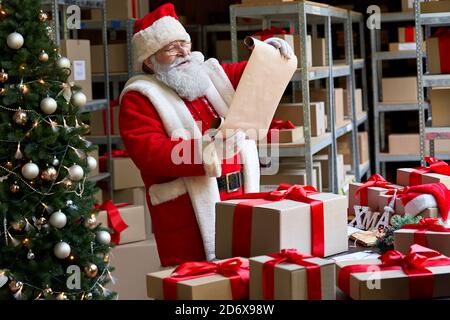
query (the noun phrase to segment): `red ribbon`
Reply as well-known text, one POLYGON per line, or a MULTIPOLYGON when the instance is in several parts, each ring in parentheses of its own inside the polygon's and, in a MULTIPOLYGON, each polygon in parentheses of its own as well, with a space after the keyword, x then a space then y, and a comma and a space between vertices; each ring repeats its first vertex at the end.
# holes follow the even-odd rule
POLYGON ((272 120, 269 129, 269 133, 267 137, 267 142, 270 143, 271 143, 272 140, 272 136, 274 132, 273 130, 293 129, 295 128, 295 125, 289 120, 272 120))
POLYGON ((120 243, 120 233, 129 227, 122 218, 118 209, 130 205, 125 203, 123 204, 115 204, 110 200, 106 200, 102 205, 94 204, 94 209, 106 210, 108 219, 108 227, 114 230, 114 232, 111 236, 111 242, 117 245, 120 243))
POLYGON ((428 231, 441 232, 445 232, 450 233, 450 228, 446 228, 445 226, 438 223, 439 219, 435 218, 422 218, 418 223, 414 224, 408 224, 404 225, 401 229, 414 229, 418 230, 414 234, 414 243, 422 246, 427 247, 428 243, 427 244, 426 232, 428 231))
POLYGON ((350 277, 352 273, 364 273, 379 268, 380 271, 397 270, 402 270, 408 276, 410 296, 413 299, 427 299, 432 298, 434 289, 434 277, 432 272, 427 267, 444 266, 450 266, 450 259, 441 255, 439 252, 414 243, 406 256, 395 250, 391 250, 379 257, 381 264, 363 264, 349 265, 342 268, 338 275, 338 285, 341 290, 348 295, 350 295, 350 277))
POLYGON ((256 206, 282 200, 291 200, 309 204, 311 208, 311 240, 312 246, 311 251, 314 256, 324 257, 324 212, 323 201, 312 199, 309 196, 319 193, 314 187, 310 186, 294 185, 280 184, 277 191, 256 193, 248 193, 231 199, 252 199, 238 203, 234 210, 233 225, 232 248, 233 256, 240 256, 249 257, 251 253, 252 216, 253 207, 256 206))
POLYGON ((271 27, 270 29, 266 29, 258 32, 253 35, 255 36, 259 36, 261 40, 262 41, 263 41, 276 35, 283 34, 287 34, 287 33, 284 29, 276 27, 271 27))
POLYGON ((238 258, 234 258, 217 263, 211 262, 187 262, 182 264, 175 269, 170 276, 163 279, 163 294, 165 300, 177 300, 177 283, 182 281, 218 274, 222 275, 225 277, 229 278, 230 282, 233 300, 247 299, 249 295, 249 265, 247 260, 242 260, 238 258))
POLYGON ((450 30, 447 28, 439 28, 435 34, 436 35, 433 36, 438 37, 439 45, 439 55, 440 61, 441 73, 450 73, 450 58, 448 54, 450 50, 450 30))
POLYGON ((137 9, 136 0, 131 0, 132 10, 132 17, 135 19, 137 19, 137 9))
POLYGON ((422 175, 428 173, 435 173, 450 176, 450 166, 445 162, 438 159, 434 157, 425 157, 425 160, 430 167, 418 167, 413 169, 415 170, 411 172, 409 176, 409 185, 411 186, 418 185, 422 184, 422 175))
POLYGON ((407 26, 409 27, 405 27, 405 42, 415 42, 415 28, 411 26, 407 26))
POLYGON ((306 268, 307 278, 307 284, 308 300, 321 300, 322 296, 321 289, 321 276, 320 265, 310 262, 304 260, 312 257, 312 256, 299 253, 296 249, 284 249, 279 253, 271 254, 267 255, 275 259, 265 262, 263 265, 262 279, 263 283, 263 298, 266 300, 274 300, 274 272, 275 266, 281 263, 292 263, 306 268))
POLYGON ((362 206, 367 206, 368 204, 368 191, 367 191, 369 187, 379 187, 389 189, 396 189, 396 187, 392 186, 392 184, 386 180, 380 175, 378 174, 374 174, 363 184, 359 187, 357 189, 355 193, 355 197, 358 201, 358 194, 359 196, 359 204, 362 206))
POLYGON ((113 108, 118 107, 119 107, 119 101, 118 99, 116 100, 110 100, 108 109, 103 109, 102 114, 103 112, 103 124, 104 134, 107 134, 107 113, 110 109, 110 122, 111 134, 115 135, 114 121, 114 117, 113 108))

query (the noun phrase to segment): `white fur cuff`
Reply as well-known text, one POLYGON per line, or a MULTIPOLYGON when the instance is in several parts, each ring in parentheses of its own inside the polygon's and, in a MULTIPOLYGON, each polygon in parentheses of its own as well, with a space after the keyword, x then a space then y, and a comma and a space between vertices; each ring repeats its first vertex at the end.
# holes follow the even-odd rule
POLYGON ((218 156, 217 153, 214 142, 210 141, 211 142, 205 142, 203 145, 203 149, 202 154, 203 164, 205 171, 206 175, 209 177, 219 177, 222 175, 221 172, 221 161, 218 156))
POLYGON ((152 205, 155 206, 175 199, 182 195, 187 193, 187 189, 184 181, 181 177, 177 179, 166 183, 154 184, 149 188, 149 194, 152 205))

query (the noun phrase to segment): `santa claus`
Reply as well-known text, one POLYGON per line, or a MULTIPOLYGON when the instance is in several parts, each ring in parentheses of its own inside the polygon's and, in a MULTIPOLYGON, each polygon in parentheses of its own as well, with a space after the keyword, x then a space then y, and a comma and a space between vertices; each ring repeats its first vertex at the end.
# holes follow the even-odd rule
MULTIPOLYGON (((163 266, 175 265, 187 261, 211 260, 215 258, 215 203, 248 192, 257 192, 259 188, 259 163, 255 141, 246 139, 240 131, 224 139, 211 139, 207 131, 219 117, 225 116, 247 62, 220 65, 216 59, 205 60, 201 52, 191 52, 191 38, 178 19, 172 4, 165 4, 135 23, 135 33, 132 39, 135 71, 143 71, 144 75, 135 76, 127 82, 120 98, 120 131, 125 147, 140 171, 147 191, 147 200, 160 259, 163 266)), ((264 41, 276 47, 285 58, 293 56, 292 48, 282 39, 271 38, 264 41)))

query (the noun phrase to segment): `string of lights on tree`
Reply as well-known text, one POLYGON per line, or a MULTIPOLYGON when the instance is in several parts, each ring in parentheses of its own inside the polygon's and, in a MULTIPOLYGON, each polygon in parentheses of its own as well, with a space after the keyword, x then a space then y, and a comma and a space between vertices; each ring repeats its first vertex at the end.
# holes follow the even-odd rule
MULTIPOLYGON (((13 268, 4 268, 0 250, 0 292, 6 285, 14 299, 21 299, 25 296, 30 297, 25 291, 30 290, 34 299, 55 299, 59 300, 74 299, 88 300, 102 296, 106 298, 113 294, 102 285, 112 279, 109 264, 109 249, 111 237, 107 229, 98 225, 95 212, 82 213, 85 203, 87 180, 87 173, 97 167, 97 160, 86 153, 92 148, 90 143, 80 135, 89 131, 89 127, 78 120, 78 109, 85 107, 87 101, 86 96, 67 80, 71 72, 71 63, 69 59, 60 56, 56 47, 50 51, 42 49, 37 56, 37 65, 22 63, 16 71, 13 67, 8 70, 3 62, 0 74, 0 98, 4 99, 0 107, 0 112, 9 114, 10 122, 4 125, 8 134, 0 140, 7 150, 14 146, 10 158, 0 164, 0 186, 8 185, 9 197, 6 193, 0 201, 0 215, 3 210, 3 218, 0 235, 3 239, 5 252, 19 256, 26 250, 26 259, 32 262, 37 258, 34 244, 38 243, 40 252, 52 251, 53 257, 45 256, 43 262, 51 264, 55 267, 42 276, 49 284, 54 277, 62 277, 62 271, 54 261, 55 257, 67 265, 81 260, 85 261, 81 267, 86 278, 94 280, 86 290, 54 290, 49 286, 29 281, 23 271, 16 275, 13 268), (27 104, 27 98, 42 92, 47 92, 40 100, 38 109, 27 104), (65 81, 55 80, 55 74, 45 74, 51 62, 62 73, 65 81), (18 212, 10 212, 8 207, 31 201, 35 199, 33 205, 18 212), (71 233, 76 234, 80 243, 69 243, 63 239, 71 233), (89 252, 77 251, 78 247, 84 247, 89 241, 89 252), (50 158, 42 168, 42 158, 50 158), (80 226, 89 231, 86 235, 80 230, 80 226), (35 79, 29 79, 30 75, 38 75, 35 79), (34 162, 29 155, 39 159, 34 162), (49 245, 46 240, 54 239, 49 245), (49 127, 52 134, 46 134, 49 127), (40 140, 45 147, 40 147, 40 140), (8 219, 9 214, 15 218, 8 219), (98 263, 104 265, 100 269, 98 263), (95 260, 98 264, 88 261, 95 260), (5 103, 10 100, 14 103, 5 103)), ((17 55, 24 54, 20 50, 26 44, 24 36, 16 29, 6 36, 6 44, 9 49, 17 51, 17 55)), ((48 15, 40 9, 35 19, 42 24, 50 38, 52 30, 48 23, 48 15)), ((0 21, 10 15, 6 1, 0 1, 0 21)), ((0 132, 4 131, 0 124, 0 132)))

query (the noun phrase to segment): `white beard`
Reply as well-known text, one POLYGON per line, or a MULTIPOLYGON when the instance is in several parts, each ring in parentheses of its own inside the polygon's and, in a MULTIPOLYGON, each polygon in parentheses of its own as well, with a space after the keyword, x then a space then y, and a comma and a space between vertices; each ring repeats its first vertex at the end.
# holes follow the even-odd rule
POLYGON ((191 54, 185 57, 177 57, 175 61, 168 65, 158 63, 153 55, 150 59, 153 64, 156 78, 177 92, 178 95, 190 101, 196 100, 198 98, 205 95, 207 90, 210 86, 212 84, 203 66, 204 60, 203 54, 199 52, 192 52, 191 54), (188 64, 180 65, 180 64, 189 60, 188 64))

